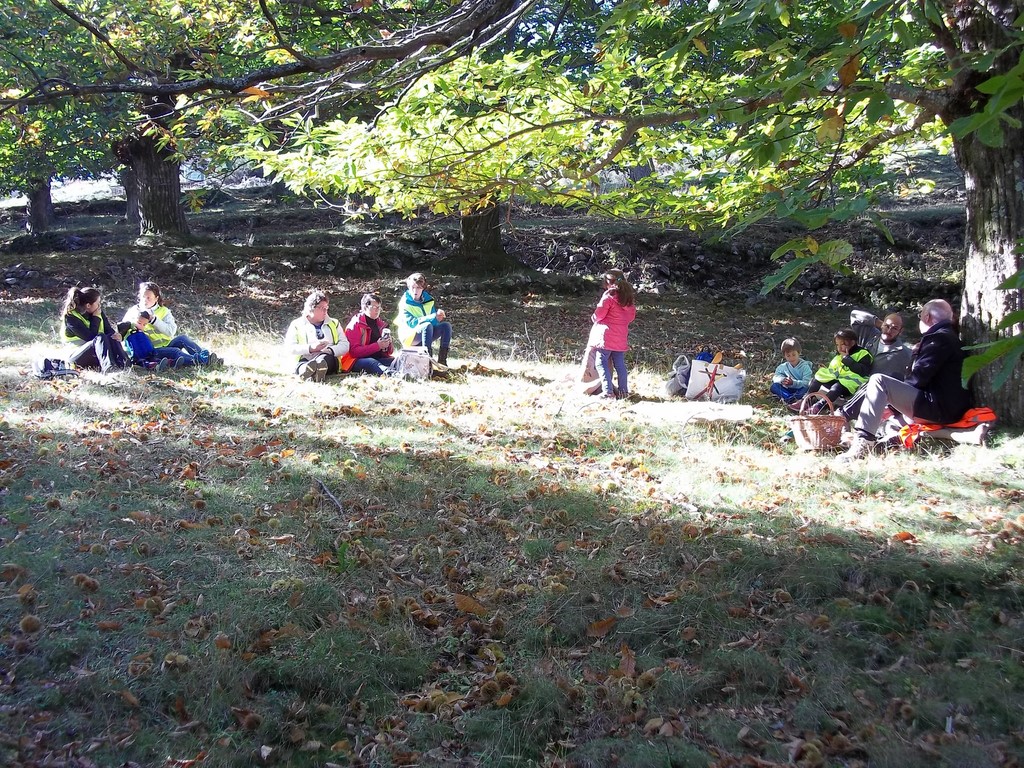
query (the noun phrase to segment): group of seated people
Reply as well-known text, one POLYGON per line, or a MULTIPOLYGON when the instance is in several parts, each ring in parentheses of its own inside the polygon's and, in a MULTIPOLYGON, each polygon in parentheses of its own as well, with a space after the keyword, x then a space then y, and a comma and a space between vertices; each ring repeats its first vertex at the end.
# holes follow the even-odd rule
POLYGON ((69 289, 60 311, 61 338, 70 349, 66 359, 76 367, 98 369, 105 373, 126 369, 133 365, 160 371, 191 366, 217 366, 223 364, 221 358, 186 335, 178 333, 177 321, 170 309, 163 304, 160 286, 153 282, 143 282, 139 286, 137 303, 127 309, 120 323, 114 324, 103 310, 100 290, 95 287, 69 289))
MULTIPOLYGON (((776 368, 770 391, 795 411, 806 407, 804 397, 820 392, 838 407, 837 413, 852 422, 852 442, 843 459, 859 458, 871 450, 889 408, 905 419, 948 425, 959 421, 971 406, 970 393, 962 386, 961 373, 964 356, 950 304, 938 298, 925 303, 919 314, 920 342, 912 347, 901 340, 904 320, 895 312, 880 319, 862 310, 851 313, 851 326, 835 333, 836 356, 813 374, 810 363, 802 358, 798 340, 790 338, 782 343, 783 362, 776 368)), ((135 365, 159 369, 222 364, 222 359, 178 330, 173 313, 163 304, 160 287, 151 281, 139 285, 138 302, 127 310, 120 324, 114 325, 101 308, 100 291, 95 288, 71 288, 61 310, 62 337, 73 348, 67 358, 76 366, 109 372, 135 365)), ((291 322, 283 340, 288 351, 295 356, 295 372, 303 379, 323 381, 330 375, 352 372, 381 375, 391 370, 396 350, 378 293, 365 293, 358 309, 345 328, 329 314, 329 297, 318 289, 307 296, 302 315, 291 322)), ((433 341, 440 342, 435 365, 446 371, 453 327, 427 290, 423 273, 414 273, 406 279, 407 289, 399 303, 395 324, 401 345, 423 347, 432 358, 433 341)))
MULTIPOLYGON (((388 373, 394 362, 395 347, 387 321, 382 318, 382 304, 379 294, 367 293, 362 296, 359 310, 342 331, 340 322, 329 315, 329 297, 318 289, 307 296, 301 316, 292 321, 285 335, 285 346, 296 358, 295 371, 301 378, 323 381, 330 375, 353 372, 381 375, 388 373)), ((407 289, 400 301, 395 322, 402 347, 421 346, 433 358, 433 343, 436 338, 439 344, 435 365, 439 371, 447 367, 453 327, 446 320, 445 310, 435 307, 435 300, 426 290, 426 279, 422 273, 415 273, 406 278, 407 289)))
MULTIPOLYGON (((222 365, 222 359, 186 335, 177 333, 177 323, 170 309, 163 304, 159 285, 146 281, 139 286, 137 303, 128 309, 119 324, 114 324, 103 310, 99 288, 70 288, 60 311, 61 336, 69 348, 66 358, 76 367, 111 372, 137 366, 159 370, 201 365, 222 365)), ((302 315, 290 323, 283 343, 297 359, 295 370, 301 378, 322 381, 329 375, 349 372, 382 375, 388 372, 394 360, 395 348, 387 321, 383 319, 381 297, 373 293, 363 294, 358 311, 344 329, 329 313, 329 297, 318 289, 307 296, 302 315)), ((400 300, 396 324, 402 346, 423 346, 431 356, 434 339, 440 343, 434 365, 446 369, 453 332, 444 310, 436 307, 434 298, 427 292, 425 275, 414 272, 406 281, 408 289, 400 300)))
MULTIPOLYGON (((945 300, 936 299, 926 302, 919 313, 920 342, 913 347, 902 341, 903 321, 899 314, 890 314, 881 319, 862 311, 851 312, 851 326, 835 333, 836 354, 828 365, 811 374, 811 364, 801 359, 799 342, 788 338, 781 347, 785 360, 776 369, 770 391, 794 410, 805 409, 804 397, 819 391, 835 404, 840 404, 836 412, 851 422, 852 436, 849 448, 839 459, 847 461, 863 456, 871 451, 879 436, 879 429, 889 410, 905 421, 915 420, 936 424, 957 423, 971 407, 971 397, 961 380, 964 352, 955 326, 953 309, 945 300)), ((819 413, 825 402, 819 400, 809 408, 811 413, 819 413)))

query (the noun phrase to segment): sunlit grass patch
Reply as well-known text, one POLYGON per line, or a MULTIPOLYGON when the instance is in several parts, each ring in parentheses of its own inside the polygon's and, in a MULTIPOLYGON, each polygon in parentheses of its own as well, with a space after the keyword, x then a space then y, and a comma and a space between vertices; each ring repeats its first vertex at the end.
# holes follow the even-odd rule
MULTIPOLYGON (((833 763, 927 765, 915 744, 926 743, 949 761, 987 755, 1019 718, 1021 595, 1021 438, 1001 437, 991 447, 890 454, 836 471, 829 456, 796 451, 781 440, 786 428, 781 411, 758 406, 749 422, 703 424, 659 417, 662 377, 653 357, 676 340, 652 341, 632 380, 643 406, 578 397, 569 384, 579 350, 574 325, 552 326, 514 354, 503 346, 521 332, 522 316, 478 325, 452 378, 418 383, 354 376, 319 384, 297 380, 277 344, 302 290, 280 290, 265 314, 219 297, 204 309, 200 296, 184 286, 174 291, 192 328, 230 361, 225 369, 39 382, 20 373, 30 346, 5 346, 0 353, 0 386, 7 397, 0 440, 0 657, 18 684, 0 683, 0 704, 25 714, 12 728, 30 744, 43 722, 93 737, 97 762, 156 764, 205 752, 219 765, 253 765, 264 746, 283 764, 422 761, 520 765, 567 760, 598 766, 614 752, 622 765, 754 758, 784 762, 799 738, 833 763), (945 737, 947 707, 956 707, 953 739, 945 737)), ((0 325, 16 323, 21 308, 9 307, 0 325)), ((573 304, 552 302, 549 310, 570 314, 573 304)))

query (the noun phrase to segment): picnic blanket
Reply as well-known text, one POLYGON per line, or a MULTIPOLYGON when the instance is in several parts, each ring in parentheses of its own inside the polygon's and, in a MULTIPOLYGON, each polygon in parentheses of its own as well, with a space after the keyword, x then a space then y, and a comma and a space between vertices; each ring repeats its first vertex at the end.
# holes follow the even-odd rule
MULTIPOLYGON (((925 434, 943 431, 958 430, 973 430, 981 425, 990 424, 996 421, 996 415, 992 409, 985 407, 969 409, 959 421, 949 424, 919 423, 915 422, 902 427, 899 432, 899 438, 904 447, 912 448, 920 437, 925 434)), ((944 437, 948 435, 937 435, 944 437)))

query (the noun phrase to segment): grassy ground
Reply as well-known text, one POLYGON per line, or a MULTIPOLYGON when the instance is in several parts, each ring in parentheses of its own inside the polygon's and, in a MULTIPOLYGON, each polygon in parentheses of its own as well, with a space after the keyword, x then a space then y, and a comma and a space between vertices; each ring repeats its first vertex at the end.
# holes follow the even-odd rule
MULTIPOLYGON (((32 294, 0 295, 0 390, 4 396, 0 465, 0 762, 9 765, 722 766, 1010 766, 1024 759, 1024 658, 1021 577, 1024 440, 1004 433, 988 448, 928 446, 919 452, 878 456, 841 470, 784 442, 784 415, 762 398, 782 338, 795 332, 818 362, 843 317, 773 303, 742 310, 695 297, 643 297, 631 358, 638 403, 603 403, 575 395, 563 382, 582 346, 592 297, 460 295, 457 284, 438 291, 457 329, 456 358, 467 370, 446 381, 418 383, 355 377, 320 385, 294 380, 276 345, 313 279, 288 286, 242 277, 200 293, 185 285, 167 284, 182 326, 228 358, 225 370, 42 382, 25 375, 28 359, 49 349, 56 299, 32 294), (676 353, 708 343, 747 363, 754 418, 741 424, 697 425, 661 398, 664 373, 676 353)), ((334 315, 347 318, 362 289, 379 288, 393 310, 400 274, 370 282, 329 280, 334 315)), ((107 298, 118 311, 129 302, 131 286, 107 298)))

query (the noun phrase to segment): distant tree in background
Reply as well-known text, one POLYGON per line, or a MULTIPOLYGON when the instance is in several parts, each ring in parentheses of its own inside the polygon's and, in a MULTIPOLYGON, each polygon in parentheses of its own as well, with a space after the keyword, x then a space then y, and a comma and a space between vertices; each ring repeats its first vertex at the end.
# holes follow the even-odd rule
POLYGON ((454 4, 423 0, 407 0, 394 6, 370 0, 325 0, 315 3, 263 0, 255 4, 233 0, 213 4, 205 0, 99 0, 83 6, 61 0, 26 0, 24 4, 0 6, 0 109, 16 111, 69 100, 96 107, 96 97, 122 96, 130 106, 113 150, 138 183, 141 234, 152 239, 175 239, 189 236, 188 224, 180 204, 180 165, 197 133, 214 128, 219 112, 218 98, 271 98, 271 88, 294 106, 315 101, 320 109, 339 111, 414 80, 419 74, 503 35, 512 25, 523 0, 479 0, 454 4))

